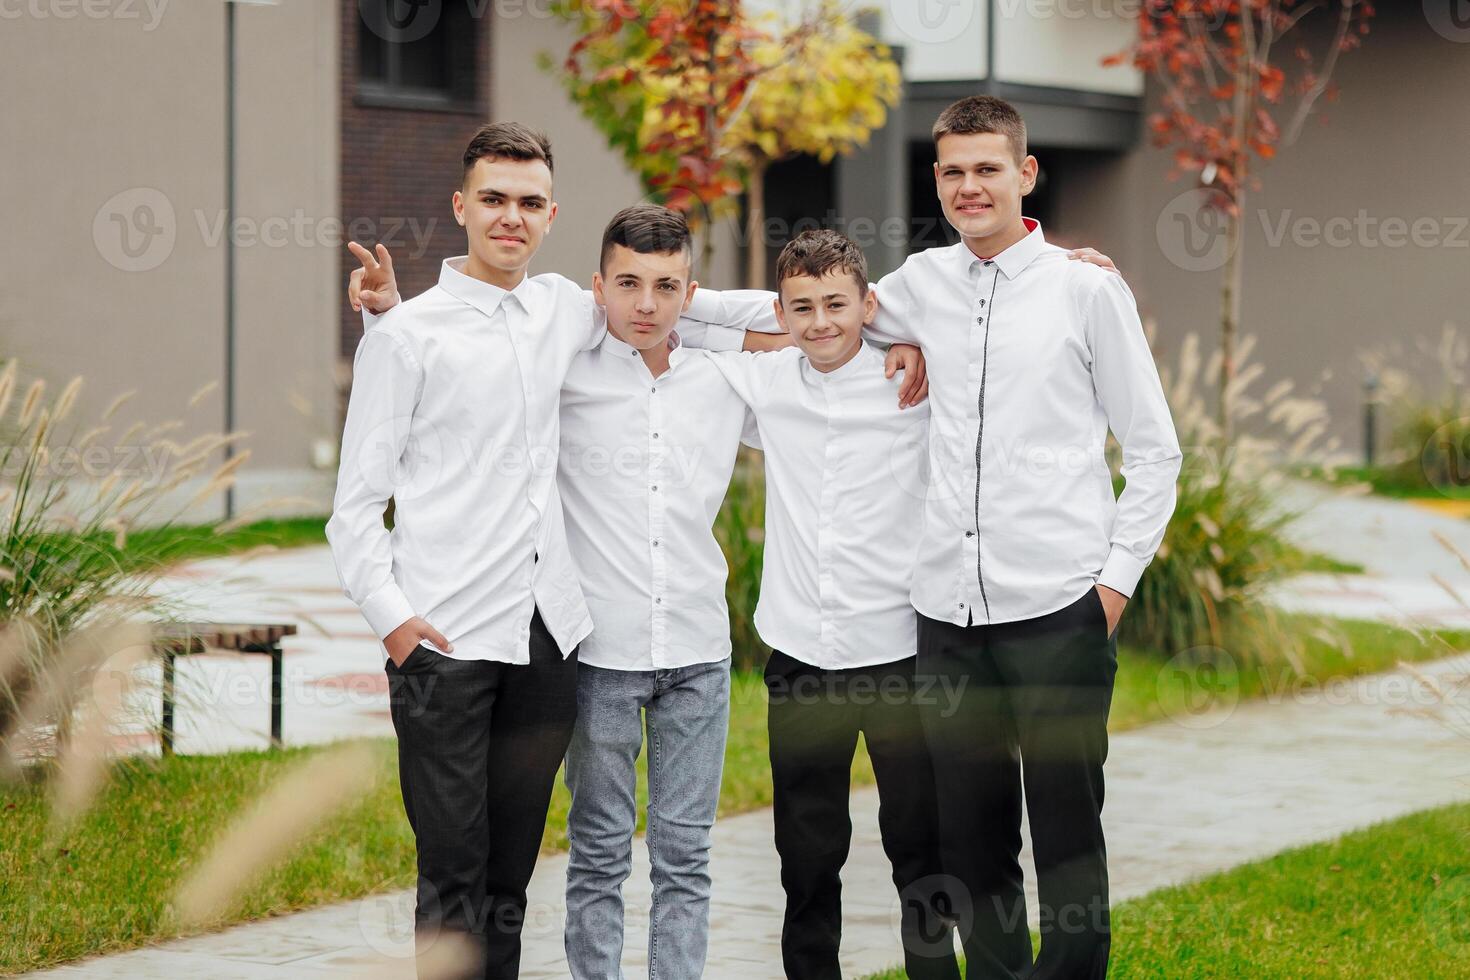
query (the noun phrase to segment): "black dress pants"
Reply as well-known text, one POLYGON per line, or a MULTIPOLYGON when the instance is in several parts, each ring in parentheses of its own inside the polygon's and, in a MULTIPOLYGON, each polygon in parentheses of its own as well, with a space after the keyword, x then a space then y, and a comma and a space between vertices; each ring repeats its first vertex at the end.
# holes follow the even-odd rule
POLYGON ((958 626, 920 616, 917 676, 955 693, 958 709, 947 716, 927 705, 920 708, 935 767, 945 872, 957 881, 958 920, 970 979, 1089 980, 1106 976, 1110 941, 1107 865, 1101 819, 1108 716, 1117 666, 1116 649, 1095 587, 1057 612, 1029 620, 993 625, 958 626), (1020 863, 1023 786, 1038 879, 1041 949, 1034 965, 1020 863))
POLYGON ((906 969, 911 980, 959 980, 952 926, 934 892, 941 885, 934 780, 915 699, 912 658, 870 667, 826 671, 774 651, 765 670, 776 845, 781 861, 781 879, 787 898, 782 934, 782 955, 786 976, 795 980, 841 980, 838 956, 842 924, 840 871, 848 856, 851 834, 849 810, 850 771, 859 733, 863 736, 874 767, 880 803, 880 834, 902 902, 900 923, 906 969))
POLYGON ((416 840, 418 863, 415 944, 422 954, 443 930, 459 933, 484 955, 466 977, 504 979, 518 976, 527 887, 538 856, 554 779, 568 745, 576 717, 577 662, 575 653, 564 659, 537 611, 532 618, 529 665, 451 659, 420 645, 400 666, 387 663, 392 720, 398 737, 400 782, 407 816, 416 840))

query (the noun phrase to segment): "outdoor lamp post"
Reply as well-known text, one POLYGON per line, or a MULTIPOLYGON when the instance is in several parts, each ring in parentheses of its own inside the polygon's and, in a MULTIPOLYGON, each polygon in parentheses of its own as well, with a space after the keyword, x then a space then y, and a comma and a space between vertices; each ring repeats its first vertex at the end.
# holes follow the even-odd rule
MULTIPOLYGON (((266 6, 278 4, 280 0, 225 0, 225 212, 224 219, 225 239, 224 304, 225 308, 223 389, 224 431, 227 436, 234 433, 236 421, 235 378, 236 316, 235 289, 236 244, 233 226, 236 192, 236 6, 242 4, 266 6)), ((225 519, 229 521, 235 514, 234 480, 225 487, 225 519)), ((234 440, 225 442, 224 451, 226 462, 235 455, 234 440)))

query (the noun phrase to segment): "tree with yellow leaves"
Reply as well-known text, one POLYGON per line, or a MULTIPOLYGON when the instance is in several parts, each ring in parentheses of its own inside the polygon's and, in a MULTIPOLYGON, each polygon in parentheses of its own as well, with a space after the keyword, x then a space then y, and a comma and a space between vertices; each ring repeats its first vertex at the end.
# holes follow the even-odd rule
POLYGON ((707 228, 715 217, 734 213, 739 193, 748 193, 747 228, 751 257, 748 275, 753 286, 764 281, 763 178, 772 162, 806 153, 827 161, 865 145, 899 95, 900 73, 888 49, 856 26, 836 0, 815 0, 794 23, 772 16, 749 18, 739 0, 560 0, 552 9, 575 25, 580 35, 558 71, 572 97, 639 177, 651 197, 688 214, 695 226, 707 228))
POLYGON ((888 111, 900 98, 901 73, 888 48, 859 27, 835 0, 820 0, 810 15, 784 36, 799 33, 799 44, 771 36, 756 46, 751 56, 761 72, 742 114, 733 121, 724 134, 724 147, 743 164, 747 194, 746 239, 748 243, 747 286, 762 289, 766 281, 764 178, 771 164, 798 155, 811 155, 826 163, 859 150, 886 121, 888 111))

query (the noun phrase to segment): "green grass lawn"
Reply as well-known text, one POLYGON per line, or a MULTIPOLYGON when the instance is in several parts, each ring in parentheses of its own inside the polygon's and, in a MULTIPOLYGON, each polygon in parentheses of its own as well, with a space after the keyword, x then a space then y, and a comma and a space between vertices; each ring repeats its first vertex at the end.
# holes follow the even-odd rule
POLYGON ((253 522, 227 531, 218 532, 210 525, 182 525, 160 528, 142 528, 130 533, 128 543, 130 548, 138 548, 159 556, 162 561, 173 562, 222 556, 264 546, 284 548, 326 544, 325 529, 326 517, 311 517, 270 519, 253 522))
MULTIPOLYGON (((48 842, 45 796, 36 785, 0 788, 0 972, 32 969, 89 954, 138 946, 178 934, 165 913, 166 902, 182 874, 234 814, 292 764, 318 749, 138 761, 121 771, 100 802, 61 842, 48 842)), ((392 741, 374 742, 378 760, 372 791, 358 805, 342 813, 286 863, 273 870, 236 908, 234 920, 257 918, 411 885, 414 847, 401 808, 392 741)), ((1310 676, 1319 680, 1387 669, 1400 660, 1425 660, 1470 647, 1470 634, 1444 634, 1429 643, 1399 629, 1370 623, 1344 623, 1339 626, 1352 651, 1319 637, 1306 641, 1310 676)), ((766 749, 764 688, 759 674, 739 671, 734 678, 730 732, 720 811, 725 815, 768 805, 771 794, 766 749)), ((1119 731, 1168 717, 1187 695, 1155 656, 1125 647, 1119 652, 1120 666, 1110 728, 1119 731)), ((1295 676, 1282 666, 1266 672, 1238 669, 1225 692, 1246 698, 1278 691, 1295 676)), ((560 783, 552 803, 544 845, 550 851, 564 848, 568 794, 560 783)), ((861 749, 853 769, 855 785, 872 784, 872 768, 861 749)), ((1314 620, 1289 620, 1293 629, 1310 632, 1314 620)))
MULTIPOLYGON (((1296 849, 1185 885, 1162 890, 1116 906, 1112 916, 1113 940, 1109 976, 1121 980, 1202 980, 1226 977, 1274 978, 1294 980, 1421 980, 1470 976, 1470 805, 1461 804, 1410 815, 1324 843, 1296 849)), ((900 968, 869 980, 901 980, 907 975, 900 968)))
POLYGON ((1304 467, 1301 472, 1303 476, 1336 485, 1368 484, 1375 494, 1399 499, 1470 500, 1470 486, 1448 485, 1441 488, 1430 485, 1422 479, 1409 479, 1397 468, 1384 467, 1347 466, 1335 468, 1330 475, 1319 467, 1304 467))

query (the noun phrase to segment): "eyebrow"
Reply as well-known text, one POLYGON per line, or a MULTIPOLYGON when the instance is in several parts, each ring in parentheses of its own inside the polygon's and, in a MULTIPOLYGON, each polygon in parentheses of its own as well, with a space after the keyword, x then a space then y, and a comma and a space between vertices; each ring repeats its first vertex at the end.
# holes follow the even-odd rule
MULTIPOLYGON (((517 196, 500 190, 492 188, 481 188, 476 193, 480 196, 495 196, 507 198, 511 198, 517 196)), ((519 200, 526 201, 536 201, 544 203, 548 200, 544 195, 538 194, 522 195, 519 200)))
MULTIPOLYGON (((619 272, 614 275, 614 279, 633 279, 642 281, 640 276, 634 272, 619 272)), ((666 276, 656 278, 655 282, 660 283, 667 283, 678 284, 681 280, 678 276, 666 276)))
MULTIPOLYGON (((820 301, 829 301, 833 299, 847 299, 847 294, 838 292, 826 294, 820 297, 820 301)), ((812 301, 808 296, 800 295, 792 298, 791 303, 793 304, 812 301)))
MULTIPOLYGON (((994 159, 984 159, 968 165, 972 167, 989 166, 999 166, 1005 162, 1001 159, 998 158, 994 159)), ((967 165, 960 163, 939 161, 939 167, 941 170, 952 169, 965 169, 967 165)))

